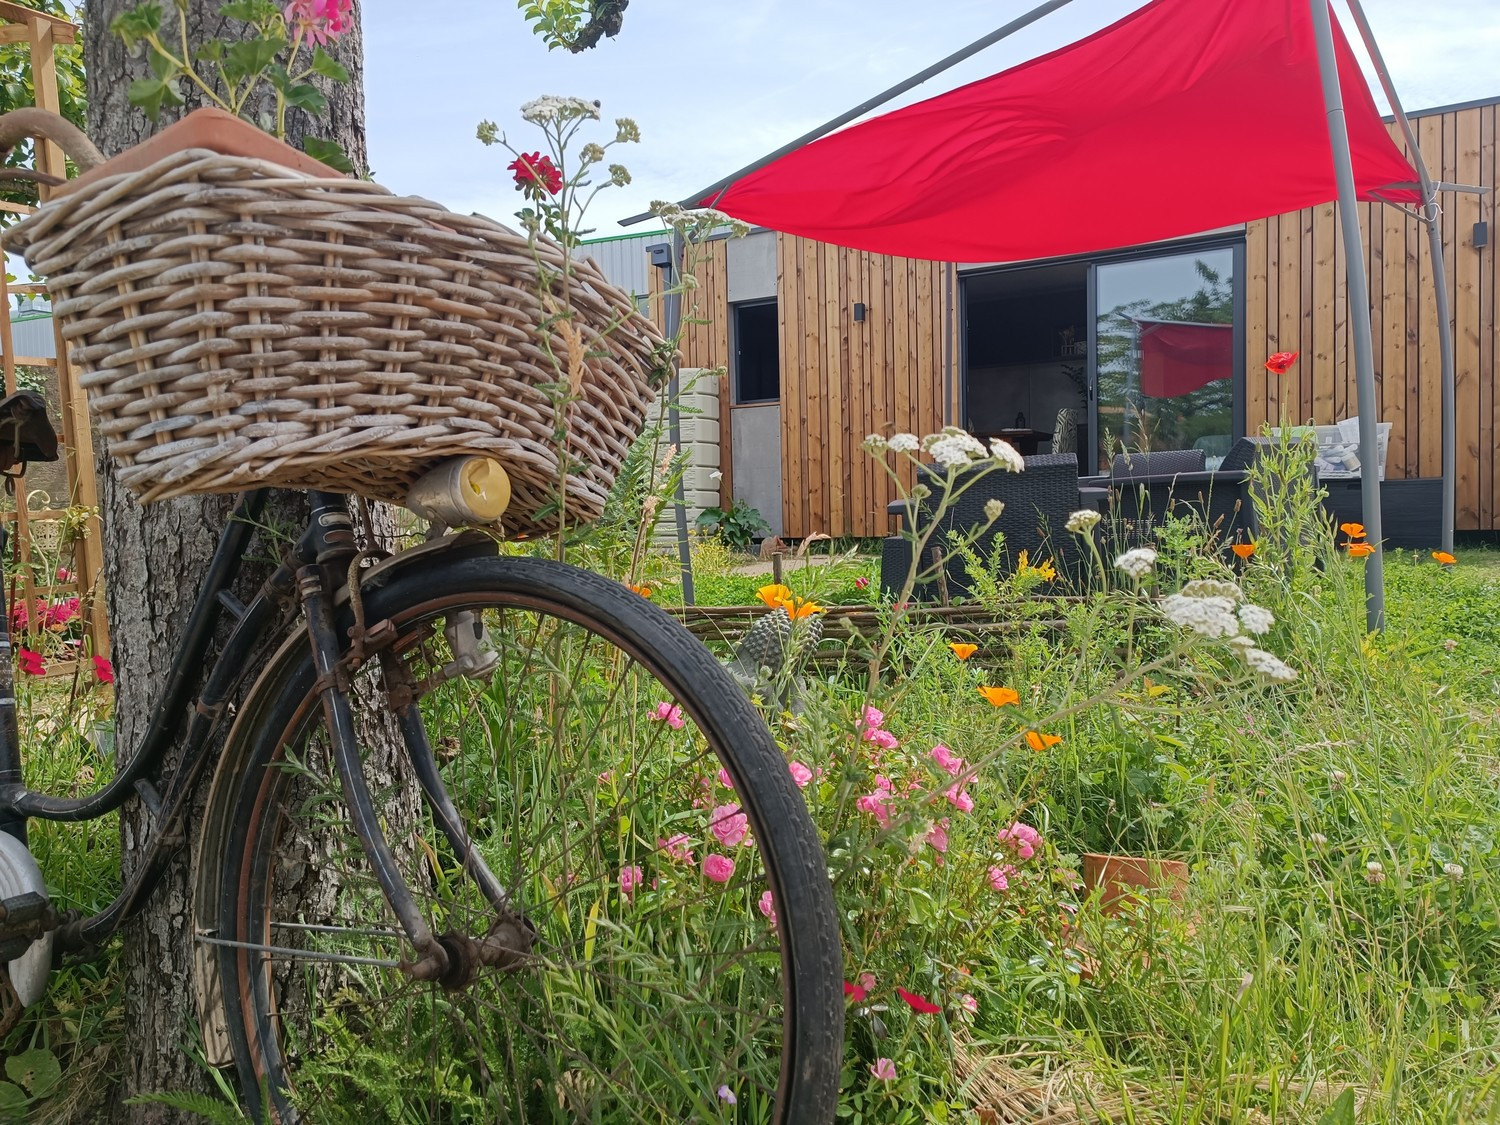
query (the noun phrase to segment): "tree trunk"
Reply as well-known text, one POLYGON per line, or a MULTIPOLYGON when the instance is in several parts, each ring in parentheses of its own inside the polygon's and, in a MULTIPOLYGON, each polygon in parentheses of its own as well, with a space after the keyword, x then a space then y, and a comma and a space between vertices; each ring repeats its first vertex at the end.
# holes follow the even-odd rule
MULTIPOLYGON (((117 744, 123 761, 137 749, 153 704, 165 681, 192 599, 234 502, 226 496, 192 497, 143 506, 116 482, 108 457, 101 452, 99 471, 108 607, 117 679, 117 744)), ((163 1091, 211 1089, 209 1077, 183 1048, 202 1049, 197 1039, 187 855, 180 852, 141 915, 124 928, 120 964, 125 983, 125 1011, 131 1046, 125 1053, 122 1097, 163 1091)), ((85 46, 90 136, 107 156, 119 153, 198 106, 187 86, 188 106, 167 109, 155 125, 126 98, 130 81, 149 74, 144 54, 132 57, 108 28, 115 16, 136 6, 137 0, 88 0, 85 46)), ((308 133, 339 143, 357 170, 366 168, 361 31, 356 7, 354 27, 329 49, 352 75, 349 84, 319 82, 329 102, 326 118, 311 124, 299 110, 289 114, 289 138, 295 145, 308 133)), ((219 0, 189 0, 189 39, 195 46, 208 38, 232 38, 243 25, 218 16, 219 0)), ((123 861, 127 877, 142 855, 152 827, 135 801, 121 813, 123 861)), ((300 527, 306 512, 302 496, 279 498, 268 513, 267 526, 300 527)), ((122 1107, 117 1119, 153 1123, 188 1119, 160 1106, 122 1107)), ((175 28, 176 9, 167 3, 164 19, 175 28)), ((252 547, 249 557, 269 557, 270 549, 252 547)), ((251 574, 250 592, 262 576, 251 574)))

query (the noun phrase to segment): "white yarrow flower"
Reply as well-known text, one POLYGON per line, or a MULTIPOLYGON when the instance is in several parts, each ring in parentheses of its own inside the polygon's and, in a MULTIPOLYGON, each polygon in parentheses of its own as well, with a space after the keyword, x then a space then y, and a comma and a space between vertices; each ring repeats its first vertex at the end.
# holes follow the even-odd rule
POLYGON ((1172 594, 1162 599, 1160 605, 1163 615, 1171 622, 1210 639, 1233 637, 1239 632, 1239 624, 1234 612, 1234 604, 1225 598, 1202 598, 1188 597, 1181 594, 1172 594))
POLYGON ((589 119, 598 120, 600 103, 579 98, 546 95, 525 103, 521 108, 521 117, 532 124, 546 125, 558 120, 589 119))
POLYGON ((996 498, 992 498, 985 503, 983 510, 984 515, 987 521, 993 522, 1001 517, 1005 507, 1004 502, 996 498))
POLYGON ((1005 441, 998 439, 993 439, 990 445, 990 455, 1005 471, 1016 472, 1022 472, 1025 468, 1024 458, 1015 448, 1005 441))
POLYGON ((888 447, 888 442, 882 435, 873 433, 866 436, 862 444, 864 450, 873 454, 878 454, 886 451, 888 447))
POLYGON ((1158 557, 1157 551, 1148 547, 1130 549, 1120 555, 1114 560, 1114 565, 1131 579, 1139 581, 1152 571, 1158 557))
POLYGON ((930 456, 944 468, 960 468, 968 465, 971 459, 971 450, 965 443, 955 437, 948 436, 932 443, 928 450, 930 456))
POLYGON ((1298 673, 1273 654, 1258 648, 1251 647, 1241 649, 1242 655, 1248 667, 1271 680, 1277 682, 1286 683, 1294 681, 1298 673))
POLYGON ((1192 598, 1224 598, 1236 603, 1242 601, 1245 595, 1234 582, 1211 579, 1198 579, 1186 583, 1179 592, 1182 596, 1192 598))
POLYGON ((1066 523, 1066 530, 1075 534, 1084 534, 1088 532, 1098 524, 1103 516, 1097 509, 1084 509, 1072 512, 1066 523))
POLYGON ((1267 610, 1262 607, 1247 603, 1238 607, 1238 615, 1242 626, 1247 633, 1258 635, 1265 635, 1274 624, 1274 616, 1267 610))
POLYGON ((902 432, 894 435, 887 441, 887 446, 891 452, 902 453, 914 452, 921 446, 919 440, 914 434, 902 432))

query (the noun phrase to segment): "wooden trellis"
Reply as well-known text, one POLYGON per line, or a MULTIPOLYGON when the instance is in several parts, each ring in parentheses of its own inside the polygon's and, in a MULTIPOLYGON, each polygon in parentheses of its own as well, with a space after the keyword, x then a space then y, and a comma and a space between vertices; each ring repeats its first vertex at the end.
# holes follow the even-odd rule
MULTIPOLYGON (((75 370, 68 362, 58 320, 52 317, 53 355, 18 355, 12 317, 14 296, 46 296, 45 283, 11 284, 0 269, 0 358, 6 394, 17 391, 17 368, 31 367, 51 370, 49 406, 55 408, 54 422, 60 421, 63 496, 51 496, 47 506, 32 508, 30 498, 35 495, 24 477, 14 479, 8 511, 0 512, 0 519, 14 524, 15 547, 20 563, 6 593, 9 601, 26 605, 29 618, 37 605, 78 596, 91 653, 108 654, 109 642, 103 595, 103 565, 98 493, 94 470, 94 448, 84 395, 75 370), (69 576, 63 579, 54 563, 46 576, 33 575, 33 562, 57 560, 69 576)), ((60 113, 55 48, 75 43, 79 29, 68 21, 0 0, 0 42, 27 46, 37 107, 60 113)), ((34 170, 63 180, 67 176, 65 155, 54 142, 37 141, 34 153, 34 170)), ((0 210, 20 215, 32 214, 33 207, 0 200, 0 210)), ((50 189, 38 187, 44 200, 50 189)))

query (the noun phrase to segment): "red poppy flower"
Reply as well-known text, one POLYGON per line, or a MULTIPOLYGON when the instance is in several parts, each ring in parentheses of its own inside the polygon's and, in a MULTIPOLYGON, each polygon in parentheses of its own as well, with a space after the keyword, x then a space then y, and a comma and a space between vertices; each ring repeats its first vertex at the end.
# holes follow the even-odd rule
POLYGON ((523 154, 506 167, 513 172, 517 186, 523 189, 533 186, 555 196, 563 187, 563 177, 561 171, 555 166, 550 157, 536 152, 531 154, 523 154))
POLYGON ((855 1003, 859 1003, 865 1000, 867 996, 867 989, 858 985, 843 981, 844 994, 855 1003))
POLYGON ((903 1001, 904 1001, 916 1012, 920 1014, 935 1014, 941 1010, 939 1006, 918 995, 911 993, 899 987, 895 990, 903 1001))
POLYGON ((1276 352, 1266 360, 1265 366, 1268 371, 1279 376, 1284 375, 1298 357, 1299 352, 1276 352))
POLYGON ((95 655, 92 659, 95 673, 100 682, 106 684, 114 684, 115 677, 112 664, 105 656, 95 655))
POLYGON ((17 663, 22 672, 30 675, 39 676, 44 674, 46 669, 44 659, 40 654, 25 648, 17 648, 17 663))

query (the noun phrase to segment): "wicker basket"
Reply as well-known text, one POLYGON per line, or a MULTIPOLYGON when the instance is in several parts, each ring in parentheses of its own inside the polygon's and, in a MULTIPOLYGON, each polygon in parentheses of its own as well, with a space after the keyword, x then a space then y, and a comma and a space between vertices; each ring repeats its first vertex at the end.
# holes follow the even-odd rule
POLYGON ((625 295, 606 283, 591 262, 574 262, 571 277, 572 320, 561 323, 555 298, 542 302, 538 258, 560 296, 564 250, 548 242, 532 248, 524 238, 485 217, 456 215, 424 199, 399 197, 370 182, 312 176, 260 160, 193 148, 169 154, 143 170, 96 177, 49 204, 7 233, 3 243, 47 279, 62 331, 121 481, 146 500, 265 486, 326 489, 400 502, 414 478, 456 454, 486 454, 502 462, 511 475, 515 499, 506 527, 512 533, 542 530, 554 520, 537 515, 558 496, 557 411, 543 385, 571 380, 576 393, 566 418, 569 518, 597 517, 652 397, 652 363, 661 363, 661 338, 625 295))

